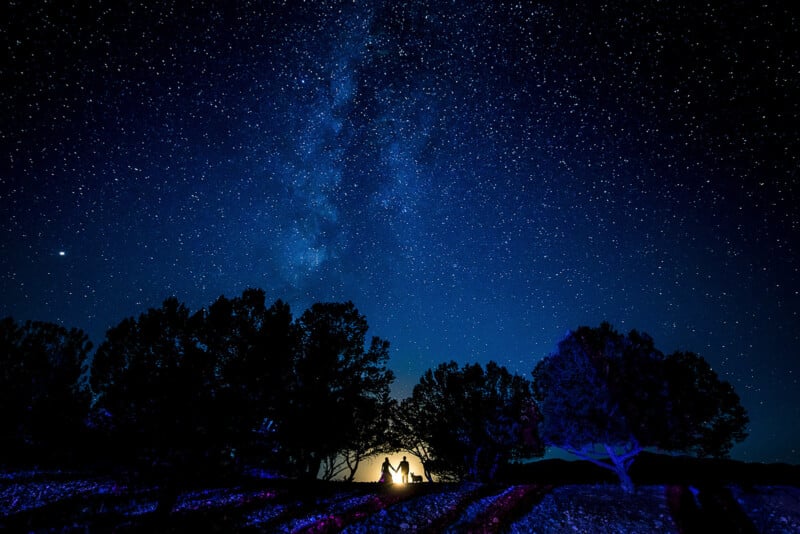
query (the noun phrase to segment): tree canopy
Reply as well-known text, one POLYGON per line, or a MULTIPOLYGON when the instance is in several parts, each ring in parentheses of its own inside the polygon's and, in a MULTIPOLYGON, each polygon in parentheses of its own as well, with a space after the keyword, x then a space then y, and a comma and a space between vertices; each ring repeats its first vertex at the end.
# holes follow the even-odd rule
POLYGON ((0 448, 16 460, 42 462, 58 459, 65 462, 64 456, 79 454, 84 436, 84 422, 91 398, 89 391, 81 378, 91 345, 86 334, 77 328, 69 330, 53 323, 29 321, 19 326, 11 317, 0 320, 0 426, 0 448))
POLYGON ((193 313, 174 298, 169 298, 160 308, 148 310, 137 318, 126 319, 108 331, 105 340, 99 347, 92 361, 90 381, 97 398, 94 407, 97 425, 109 435, 111 449, 119 454, 116 461, 134 457, 142 464, 196 470, 202 457, 220 454, 220 448, 212 443, 223 435, 224 417, 212 406, 219 387, 216 362, 200 340, 204 316, 202 312, 193 313))
POLYGON ((297 322, 299 344, 293 362, 290 378, 284 387, 285 395, 279 405, 280 420, 277 426, 277 434, 286 452, 286 460, 294 473, 306 477, 316 477, 324 459, 353 449, 362 431, 362 424, 379 423, 369 419, 381 417, 380 403, 387 397, 394 375, 386 366, 389 356, 389 342, 373 336, 366 345, 367 321, 351 303, 316 303, 302 315, 297 322))
POLYGON ((541 456, 545 444, 560 447, 615 472, 626 489, 633 488, 627 471, 639 452, 647 448, 721 457, 746 436, 747 415, 731 384, 721 380, 705 360, 693 352, 661 353, 650 336, 634 330, 622 335, 605 322, 596 328, 583 326, 569 333, 533 370, 533 383, 495 363, 459 365, 452 360, 425 371, 409 397, 398 402, 389 395, 394 373, 388 368, 389 342, 368 335, 368 322, 352 302, 314 304, 295 320, 288 305, 279 299, 269 306, 263 290, 247 289, 239 297, 220 297, 208 307, 193 311, 174 297, 111 328, 91 359, 89 338, 81 331, 39 321, 17 325, 10 317, 0 322, 0 445, 18 459, 28 452, 42 461, 87 450, 118 465, 128 465, 177 478, 224 472, 246 465, 263 467, 286 476, 352 480, 362 459, 403 449, 421 461, 427 478, 487 480, 511 460, 541 456))
POLYGON ((507 369, 489 361, 485 369, 479 364, 466 365, 460 368, 452 361, 425 372, 413 390, 412 396, 402 401, 396 417, 398 421, 397 440, 401 447, 420 459, 430 480, 432 472, 443 478, 453 477, 480 480, 491 479, 500 465, 516 458, 526 458, 541 455, 542 449, 536 431, 538 415, 533 399, 530 382, 523 377, 509 373, 507 369))
POLYGON ((651 337, 633 330, 627 335, 618 334, 607 322, 596 328, 583 326, 573 331, 559 343, 557 352, 541 360, 534 369, 534 393, 543 414, 541 433, 546 443, 566 450, 615 472, 626 490, 633 489, 627 472, 636 455, 645 448, 720 456, 728 453, 734 442, 744 439, 747 416, 730 384, 721 381, 702 358, 692 353, 676 353, 667 357, 657 350, 651 337))
POLYGON ((208 308, 193 312, 173 298, 137 317, 127 319, 108 331, 92 362, 91 383, 96 396, 95 419, 121 454, 139 459, 142 465, 165 465, 175 469, 219 468, 245 458, 290 475, 316 478, 323 459, 372 448, 377 435, 363 432, 386 414, 380 408, 386 401, 394 374, 386 368, 389 343, 375 337, 366 345, 367 322, 351 302, 315 304, 295 322, 282 300, 267 308, 262 290, 245 290, 240 298, 220 298, 208 308))
POLYGON ((214 380, 219 384, 214 406, 226 419, 227 454, 239 460, 265 463, 272 469, 279 464, 280 445, 275 435, 276 425, 281 419, 279 407, 292 376, 292 368, 299 340, 289 305, 278 299, 268 308, 263 290, 247 289, 240 296, 231 299, 221 296, 209 307, 204 319, 202 342, 215 362, 214 380))

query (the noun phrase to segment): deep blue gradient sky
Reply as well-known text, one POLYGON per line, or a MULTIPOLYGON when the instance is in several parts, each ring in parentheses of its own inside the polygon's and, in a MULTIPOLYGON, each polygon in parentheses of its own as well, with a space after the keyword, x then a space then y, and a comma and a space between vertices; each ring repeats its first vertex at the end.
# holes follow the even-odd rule
POLYGON ((786 2, 546 2, 426 1, 145 2, 150 8, 115 1, 59 2, 9 1, 4 31, 8 49, 2 72, 0 137, 5 155, 0 182, 0 314, 83 327, 99 345, 107 328, 174 295, 194 309, 255 286, 289 302, 297 316, 314 301, 353 300, 376 334, 392 342, 390 367, 399 375, 393 393, 405 397, 424 370, 443 361, 496 361, 526 376, 570 329, 607 320, 623 332, 635 328, 650 333, 662 351, 693 350, 736 388, 752 418, 751 437, 732 451, 737 459, 800 463, 800 222, 798 170, 800 101, 797 12, 786 2))

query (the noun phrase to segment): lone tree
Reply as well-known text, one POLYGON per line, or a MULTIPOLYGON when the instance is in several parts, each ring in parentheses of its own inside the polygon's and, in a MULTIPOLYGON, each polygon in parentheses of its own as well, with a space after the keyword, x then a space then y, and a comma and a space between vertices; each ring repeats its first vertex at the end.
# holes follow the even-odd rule
POLYGON ((693 353, 676 353, 667 357, 655 348, 652 337, 633 330, 626 336, 618 333, 606 322, 597 328, 581 327, 571 332, 559 344, 557 352, 541 360, 534 369, 534 394, 542 411, 542 436, 546 444, 556 446, 615 473, 626 491, 634 491, 628 471, 637 454, 646 448, 674 451, 693 452, 700 455, 725 456, 735 442, 746 438, 747 416, 730 384, 720 380, 703 359, 693 353))
POLYGON ((481 480, 491 480, 500 466, 513 459, 540 456, 543 451, 536 432, 538 415, 532 395, 530 382, 522 376, 510 374, 507 369, 490 361, 485 369, 479 364, 459 366, 452 361, 425 372, 413 390, 412 396, 401 403, 397 416, 399 432, 395 436, 401 447, 420 459, 430 481, 432 472, 440 476, 481 480))

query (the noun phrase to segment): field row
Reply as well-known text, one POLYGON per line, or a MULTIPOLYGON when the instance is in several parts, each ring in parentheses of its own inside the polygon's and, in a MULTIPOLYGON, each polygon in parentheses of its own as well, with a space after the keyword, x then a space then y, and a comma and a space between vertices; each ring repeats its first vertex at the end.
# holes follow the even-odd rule
POLYGON ((300 533, 344 532, 351 533, 392 532, 633 532, 701 532, 708 529, 735 532, 800 532, 800 489, 788 487, 762 487, 751 491, 721 487, 699 490, 683 486, 642 486, 631 496, 612 485, 570 485, 554 487, 542 484, 495 485, 487 484, 421 484, 399 485, 320 483, 275 482, 268 485, 249 483, 243 485, 179 492, 171 497, 156 486, 129 487, 106 480, 0 480, 0 530, 45 532, 56 531, 176 532, 185 530, 300 533), (163 502, 170 502, 165 511, 163 502))

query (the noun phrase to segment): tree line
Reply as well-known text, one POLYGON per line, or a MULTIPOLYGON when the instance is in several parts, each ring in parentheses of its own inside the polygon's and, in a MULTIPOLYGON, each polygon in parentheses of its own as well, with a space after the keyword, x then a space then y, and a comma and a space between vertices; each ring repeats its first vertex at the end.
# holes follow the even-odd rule
POLYGON ((217 476, 255 468, 283 477, 352 480, 365 457, 402 450, 420 459, 428 480, 490 479, 509 462, 540 457, 547 446, 559 447, 613 471, 625 489, 633 489, 627 470, 640 450, 651 449, 708 456, 726 456, 734 444, 746 437, 747 415, 731 385, 720 379, 703 358, 691 352, 661 353, 650 336, 640 332, 618 333, 607 323, 573 330, 559 343, 558 349, 535 364, 531 381, 498 365, 443 363, 424 372, 409 397, 398 401, 389 395, 395 375, 388 367, 389 342, 368 335, 368 323, 352 303, 316 303, 296 318, 281 299, 268 306, 263 290, 250 288, 235 298, 220 297, 206 308, 192 312, 174 297, 109 329, 96 352, 83 331, 41 322, 16 323, 11 317, 0 321, 0 442, 4 465, 90 465, 158 474, 170 480, 217 476))

